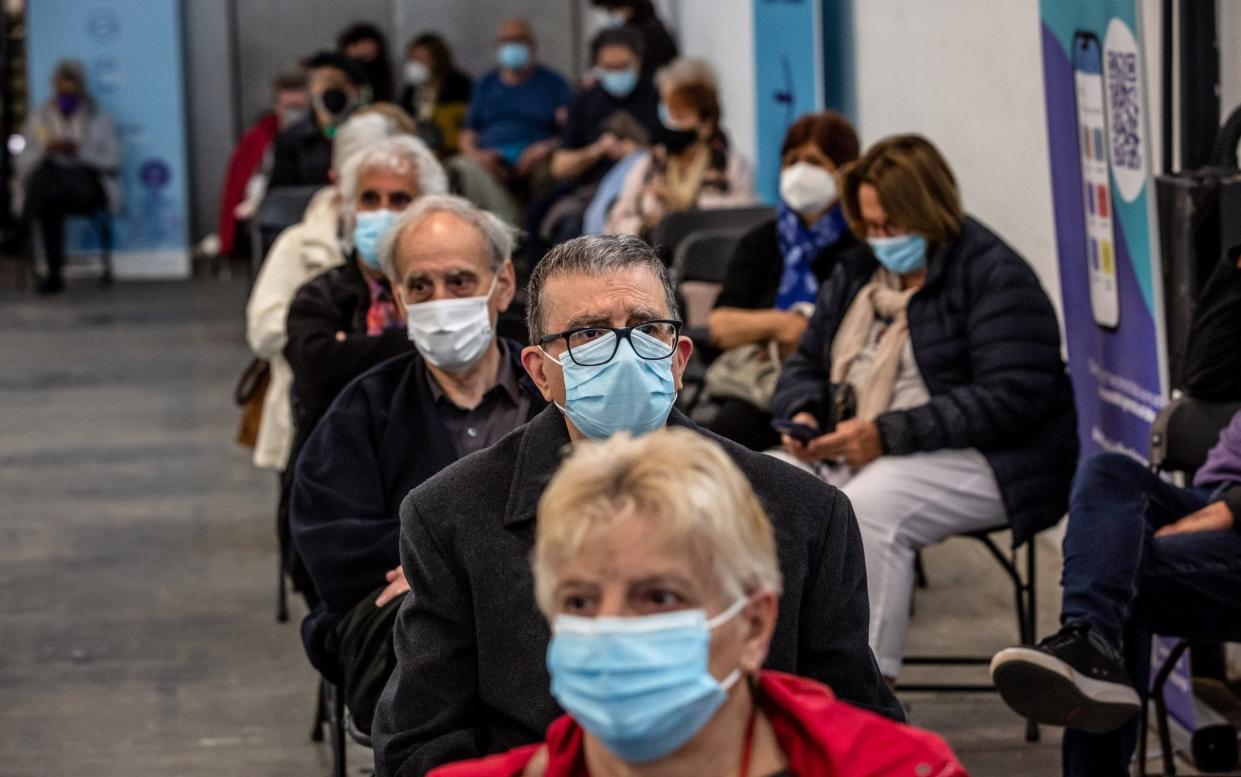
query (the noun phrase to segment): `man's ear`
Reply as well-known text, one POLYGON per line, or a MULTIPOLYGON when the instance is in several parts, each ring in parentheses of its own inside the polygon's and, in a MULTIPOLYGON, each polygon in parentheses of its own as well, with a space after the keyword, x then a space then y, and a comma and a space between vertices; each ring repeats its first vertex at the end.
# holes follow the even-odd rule
POLYGON ((546 359, 541 349, 536 346, 528 346, 521 351, 521 360, 523 366, 547 403, 552 402, 553 398, 550 388, 550 382, 546 374, 546 359))
POLYGON ((497 272, 496 285, 494 293, 497 308, 500 313, 506 312, 511 305, 517 290, 517 284, 514 265, 511 260, 505 260, 497 272))
POLYGON ((683 389, 682 377, 693 351, 693 343, 690 338, 682 336, 678 338, 678 342, 675 350, 672 356, 675 387, 678 392, 683 389))

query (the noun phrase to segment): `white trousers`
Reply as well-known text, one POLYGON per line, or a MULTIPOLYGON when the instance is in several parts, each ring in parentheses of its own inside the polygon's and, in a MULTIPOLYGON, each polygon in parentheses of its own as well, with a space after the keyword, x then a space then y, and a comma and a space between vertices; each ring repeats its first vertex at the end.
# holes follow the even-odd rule
POLYGON ((915 552, 920 548, 941 542, 952 536, 1006 523, 1006 514, 994 475, 982 454, 975 449, 954 449, 900 456, 883 456, 855 473, 844 467, 809 468, 781 450, 771 454, 810 471, 844 491, 855 510, 864 546, 870 607, 869 642, 884 676, 896 678, 900 672, 913 589, 915 552))

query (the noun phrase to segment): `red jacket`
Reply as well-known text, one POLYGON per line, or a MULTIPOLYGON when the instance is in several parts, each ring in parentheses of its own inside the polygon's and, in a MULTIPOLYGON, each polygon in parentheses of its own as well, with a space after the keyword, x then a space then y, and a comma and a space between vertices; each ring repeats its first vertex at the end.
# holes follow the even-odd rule
POLYGON ((261 164, 266 151, 278 132, 278 118, 274 113, 268 113, 258 120, 240 139, 231 156, 227 173, 221 193, 220 209, 217 230, 220 241, 220 253, 224 256, 230 255, 235 245, 237 221, 232 211, 243 201, 247 184, 261 164))
MULTIPOLYGON (((947 744, 933 733, 897 723, 837 700, 827 687, 811 680, 766 670, 760 674, 759 707, 770 722, 788 764, 788 772, 795 777, 969 777, 947 744)), ((545 777, 588 777, 583 752, 583 731, 567 714, 553 722, 546 733, 549 756, 545 777)), ((522 771, 541 745, 528 745, 503 754, 436 768, 427 777, 521 777, 522 771)))

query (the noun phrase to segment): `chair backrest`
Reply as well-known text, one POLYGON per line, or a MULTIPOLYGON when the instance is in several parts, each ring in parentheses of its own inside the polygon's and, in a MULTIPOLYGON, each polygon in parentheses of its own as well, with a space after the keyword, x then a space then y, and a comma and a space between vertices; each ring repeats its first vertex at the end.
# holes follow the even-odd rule
POLYGON ((706 319, 721 291, 728 267, 740 236, 737 231, 709 229, 692 233, 678 245, 673 261, 672 273, 683 303, 683 317, 688 327, 706 327, 706 319))
POLYGON ((741 234, 772 218, 775 213, 773 208, 766 206, 750 206, 739 208, 715 209, 702 209, 673 212, 664 217, 652 230, 651 243, 657 247, 666 262, 671 262, 681 241, 693 233, 705 230, 726 230, 741 234))
POLYGON ((1151 427, 1150 463, 1157 470, 1169 472, 1184 472, 1189 477, 1204 463, 1208 452, 1217 442, 1221 431, 1241 408, 1241 402, 1216 403, 1183 396, 1167 404, 1157 416, 1151 427))
POLYGON ((254 217, 260 228, 265 231, 280 231, 299 222, 302 218, 311 199, 322 187, 317 186, 276 187, 266 193, 254 217))
POLYGON ((268 252, 282 231, 300 222, 312 198, 323 187, 317 186, 288 186, 268 190, 251 220, 250 227, 251 249, 251 275, 256 275, 268 252))

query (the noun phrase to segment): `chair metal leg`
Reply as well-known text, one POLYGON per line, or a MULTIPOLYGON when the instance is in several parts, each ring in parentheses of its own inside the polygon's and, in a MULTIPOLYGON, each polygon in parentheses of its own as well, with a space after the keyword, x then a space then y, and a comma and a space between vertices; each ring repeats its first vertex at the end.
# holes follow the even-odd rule
POLYGON ((1168 719, 1168 713, 1163 695, 1164 687, 1178 661, 1190 644, 1188 640, 1182 640, 1177 643, 1161 666, 1152 684, 1151 693, 1156 709, 1156 718, 1163 768, 1162 774, 1166 777, 1175 777, 1176 771, 1168 719))
POLYGON ((331 725, 333 769, 332 771, 333 777, 346 777, 347 773, 346 760, 345 710, 344 695, 339 687, 331 687, 332 702, 331 725))
POLYGON ((314 719, 310 736, 312 741, 318 743, 324 740, 323 726, 328 722, 327 708, 325 699, 326 691, 326 683, 321 679, 318 686, 316 694, 316 706, 314 719))
POLYGON ((100 216, 98 228, 100 244, 100 258, 102 271, 100 280, 102 285, 107 286, 111 284, 113 280, 112 253, 112 232, 110 218, 107 214, 100 216))
POLYGON ((276 608, 276 619, 278 623, 284 623, 288 621, 289 613, 288 615, 286 580, 286 572, 284 554, 278 549, 277 553, 278 557, 277 603, 276 608))
MULTIPOLYGON (((1036 539, 1032 537, 1026 542, 1026 577, 1024 583, 1018 585, 1019 597, 1024 599, 1018 608, 1019 632, 1023 644, 1032 645, 1037 641, 1036 550, 1035 545, 1036 539)), ((1027 718, 1025 740, 1034 744, 1040 740, 1039 725, 1034 721, 1027 718)), ((1017 551, 1013 551, 1014 568, 1017 563, 1017 551)))

